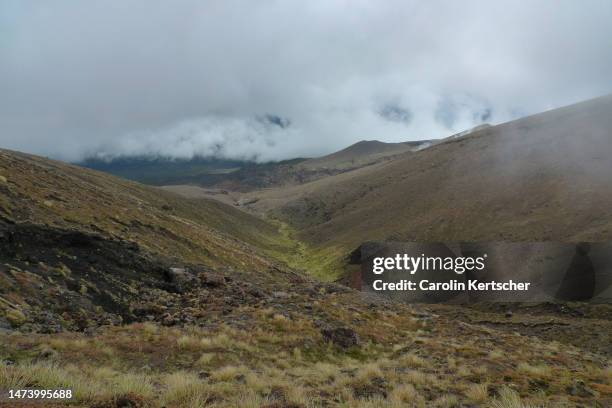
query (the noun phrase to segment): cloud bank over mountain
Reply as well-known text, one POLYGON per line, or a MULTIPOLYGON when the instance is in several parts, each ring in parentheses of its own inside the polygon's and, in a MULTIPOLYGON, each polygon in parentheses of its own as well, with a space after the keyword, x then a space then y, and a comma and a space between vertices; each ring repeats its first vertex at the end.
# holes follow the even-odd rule
POLYGON ((568 1, 432 1, 311 1, 307 2, 253 1, 64 1, 48 2, 9 0, 0 3, 0 146, 70 160, 79 160, 87 156, 156 155, 186 158, 197 155, 268 160, 324 154, 363 139, 401 141, 443 137, 484 122, 495 123, 612 92, 612 24, 612 3, 606 0, 568 1))

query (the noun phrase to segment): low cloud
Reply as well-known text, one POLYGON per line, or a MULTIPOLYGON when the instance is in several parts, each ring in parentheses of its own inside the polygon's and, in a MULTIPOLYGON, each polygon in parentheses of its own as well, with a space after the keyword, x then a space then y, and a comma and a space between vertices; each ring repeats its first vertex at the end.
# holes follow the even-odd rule
POLYGON ((0 6, 0 146, 75 161, 90 156, 156 155, 186 158, 198 155, 261 160, 322 155, 363 139, 402 141, 443 137, 485 122, 495 123, 612 92, 612 52, 608 44, 612 34, 612 4, 608 1, 467 1, 313 1, 309 2, 245 1, 63 1, 49 2, 6 0, 0 6))

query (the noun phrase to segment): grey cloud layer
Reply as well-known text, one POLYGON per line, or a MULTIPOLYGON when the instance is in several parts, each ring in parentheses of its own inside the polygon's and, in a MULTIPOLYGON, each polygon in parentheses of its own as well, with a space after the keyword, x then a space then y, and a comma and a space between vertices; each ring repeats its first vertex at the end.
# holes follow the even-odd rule
POLYGON ((498 122, 612 92, 612 1, 331 1, 127 1, 40 1, 4 0, 0 6, 0 146, 76 161, 87 155, 158 154, 185 158, 195 154, 266 160, 323 154, 362 139, 397 141, 446 136, 485 121, 498 122))

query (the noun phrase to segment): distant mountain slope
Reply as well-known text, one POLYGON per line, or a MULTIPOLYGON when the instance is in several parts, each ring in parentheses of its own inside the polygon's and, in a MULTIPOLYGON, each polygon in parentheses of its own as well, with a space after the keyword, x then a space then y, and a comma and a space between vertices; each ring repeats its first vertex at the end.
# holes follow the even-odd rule
POLYGON ((196 182, 205 185, 212 185, 224 179, 229 174, 238 170, 246 164, 243 160, 227 160, 210 158, 176 159, 134 156, 136 157, 121 157, 110 160, 91 158, 77 164, 81 166, 104 172, 128 179, 152 185, 159 185, 196 182))
POLYGON ((124 157, 111 160, 88 159, 78 165, 101 171, 132 180, 154 185, 189 185, 243 192, 263 188, 299 184, 373 164, 390 158, 395 155, 429 145, 431 141, 423 141, 399 143, 385 143, 378 141, 361 141, 338 152, 318 158, 307 159, 301 158, 276 162, 258 163, 251 161, 229 160, 197 157, 192 159, 175 159, 139 157, 124 157))
POLYGON ((299 229, 301 237, 315 246, 330 260, 342 258, 364 241, 385 239, 426 241, 519 240, 555 240, 564 241, 612 239, 612 97, 605 97, 496 126, 482 128, 462 137, 452 138, 419 152, 405 153, 388 162, 289 189, 251 194, 260 200, 253 206, 261 211, 270 210, 299 229))
POLYGON ((312 170, 322 169, 343 170, 348 170, 361 167, 378 162, 385 158, 416 149, 420 146, 430 143, 429 141, 422 141, 398 143, 386 143, 375 140, 366 141, 365 140, 356 143, 342 150, 319 158, 310 159, 296 165, 296 167, 312 170))

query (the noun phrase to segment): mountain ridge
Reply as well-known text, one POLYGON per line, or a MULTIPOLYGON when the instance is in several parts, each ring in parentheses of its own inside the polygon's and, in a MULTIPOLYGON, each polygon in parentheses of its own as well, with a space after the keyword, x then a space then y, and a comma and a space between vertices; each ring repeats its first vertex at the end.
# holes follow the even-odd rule
POLYGON ((461 136, 444 139, 419 152, 405 152, 388 161, 346 173, 325 178, 298 186, 248 193, 245 199, 254 200, 249 206, 253 211, 277 217, 293 225, 301 239, 312 245, 323 258, 334 259, 332 268, 337 268, 345 257, 364 241, 389 239, 426 242, 508 240, 598 241, 612 239, 612 214, 608 203, 612 202, 612 189, 607 175, 612 173, 611 131, 612 127, 612 97, 608 96, 494 126, 481 128, 461 136))

